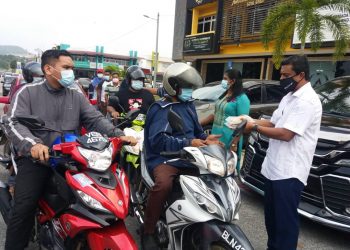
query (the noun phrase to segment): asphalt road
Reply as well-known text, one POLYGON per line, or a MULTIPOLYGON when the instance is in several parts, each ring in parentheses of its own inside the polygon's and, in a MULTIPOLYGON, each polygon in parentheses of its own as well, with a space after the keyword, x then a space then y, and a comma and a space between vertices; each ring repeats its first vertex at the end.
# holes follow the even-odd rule
MULTIPOLYGON (((256 194, 241 185, 242 203, 240 211, 240 219, 237 223, 246 234, 255 249, 260 250, 266 249, 267 236, 264 224, 263 203, 263 198, 257 194, 256 194)), ((346 233, 334 230, 313 222, 305 218, 301 218, 301 224, 298 247, 299 250, 317 249, 328 250, 341 250, 350 249, 350 233, 346 233)), ((135 218, 128 218, 126 222, 127 227, 139 245, 140 242, 139 236, 136 232, 138 225, 135 218)), ((6 232, 6 226, 0 215, 0 249, 4 249, 4 244, 6 232)), ((0 166, 0 179, 4 181, 6 178, 6 171, 0 166)), ((2 105, 0 105, 0 114, 2 114, 2 105)), ((2 154, 2 148, 0 151, 2 154)))

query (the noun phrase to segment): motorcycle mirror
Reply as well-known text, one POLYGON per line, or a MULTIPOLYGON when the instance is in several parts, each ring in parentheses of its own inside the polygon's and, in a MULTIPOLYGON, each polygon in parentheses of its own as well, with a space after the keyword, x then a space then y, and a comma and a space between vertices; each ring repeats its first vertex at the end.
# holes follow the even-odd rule
POLYGON ((139 115, 140 111, 141 110, 133 110, 129 111, 125 117, 127 120, 132 120, 137 119, 135 118, 139 115))
POLYGON ((173 130, 179 131, 183 133, 185 136, 184 128, 183 119, 175 112, 170 107, 167 118, 170 125, 173 130))
POLYGON ((241 133, 242 135, 247 124, 247 120, 243 120, 240 124, 239 123, 234 131, 232 136, 235 137, 237 137, 241 135, 241 133))
POLYGON ((27 115, 23 115, 21 116, 16 116, 15 119, 21 124, 25 126, 30 129, 40 129, 44 127, 45 126, 45 122, 43 120, 36 116, 27 115))
POLYGON ((116 96, 110 96, 109 98, 109 102, 113 103, 119 107, 122 111, 124 114, 125 112, 124 108, 120 105, 120 101, 118 97, 116 96))

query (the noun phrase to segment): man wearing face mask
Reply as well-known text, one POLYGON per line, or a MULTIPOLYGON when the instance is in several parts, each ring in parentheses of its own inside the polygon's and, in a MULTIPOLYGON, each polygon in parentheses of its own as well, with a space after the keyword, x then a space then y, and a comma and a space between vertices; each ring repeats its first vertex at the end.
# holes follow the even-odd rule
POLYGON ((252 120, 248 122, 245 132, 255 131, 265 136, 270 138, 269 145, 262 167, 261 173, 266 177, 265 184, 265 223, 268 235, 268 241, 267 245, 269 250, 282 249, 291 250, 297 248, 299 228, 299 219, 297 210, 302 190, 306 184, 317 142, 321 119, 322 111, 321 103, 318 96, 313 89, 309 80, 309 65, 306 56, 290 56, 282 62, 280 83, 286 94, 281 101, 277 110, 275 110, 270 121, 266 120, 252 120))
POLYGON ((78 92, 68 88, 74 83, 73 62, 71 55, 66 50, 48 50, 43 53, 41 67, 46 80, 38 83, 24 85, 17 93, 11 103, 10 109, 7 114, 7 130, 11 141, 21 158, 17 161, 18 171, 16 179, 15 193, 14 197, 15 203, 14 209, 8 225, 6 242, 5 247, 6 250, 15 249, 24 249, 28 242, 34 221, 34 216, 38 201, 42 194, 51 170, 40 162, 48 161, 49 157, 49 148, 60 134, 55 132, 47 131, 32 131, 27 128, 16 121, 16 116, 27 115, 31 115, 36 116, 42 119, 47 127, 56 130, 66 133, 78 133, 81 123, 88 131, 96 131, 111 137, 120 137, 123 141, 127 141, 134 145, 136 142, 135 138, 124 136, 123 132, 116 128, 96 110, 89 103, 85 96, 78 92), (30 158, 33 158, 40 161, 35 162, 30 158))
POLYGON ((105 86, 111 83, 111 72, 107 70, 105 71, 104 71, 102 80, 101 81, 97 86, 96 89, 97 97, 97 101, 99 109, 102 113, 104 115, 106 115, 107 110, 107 104, 105 98, 105 86))
POLYGON ((146 90, 143 89, 145 76, 143 71, 139 66, 133 65, 135 66, 130 66, 127 70, 126 74, 125 79, 129 87, 122 89, 121 88, 117 95, 119 102, 118 104, 115 99, 109 99, 107 110, 113 118, 119 117, 121 112, 127 112, 131 110, 140 109, 141 113, 146 114, 150 105, 154 102, 154 98, 152 94, 146 90), (124 110, 121 109, 122 106, 124 110))
POLYGON ((155 183, 151 190, 147 204, 145 216, 145 223, 142 232, 142 244, 145 249, 158 249, 155 242, 154 237, 155 227, 164 206, 165 201, 172 190, 173 181, 176 176, 180 174, 196 174, 196 169, 191 168, 183 162, 175 162, 164 164, 169 159, 160 155, 161 152, 180 150, 187 146, 199 147, 211 144, 220 144, 218 135, 213 135, 207 136, 200 125, 192 99, 192 90, 203 85, 203 82, 198 72, 192 67, 184 63, 175 63, 168 67, 163 77, 164 98, 154 103, 150 108, 147 117, 144 132, 144 146, 146 154, 146 160, 149 171, 153 175, 155 183), (185 135, 180 131, 174 131, 170 126, 167 117, 168 111, 171 109, 176 112, 184 121, 184 129, 185 135))
POLYGON ((96 74, 96 76, 92 79, 91 84, 89 87, 89 99, 97 99, 97 88, 99 84, 103 83, 105 79, 104 78, 104 70, 102 69, 97 69, 96 74))

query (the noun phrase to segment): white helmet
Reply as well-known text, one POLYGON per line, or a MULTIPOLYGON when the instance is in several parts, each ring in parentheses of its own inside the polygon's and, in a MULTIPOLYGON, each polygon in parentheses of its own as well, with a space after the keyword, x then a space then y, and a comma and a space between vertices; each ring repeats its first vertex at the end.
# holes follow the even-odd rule
POLYGON ((163 87, 169 96, 176 96, 181 88, 190 88, 195 89, 203 86, 203 81, 196 69, 192 67, 185 63, 175 63, 169 66, 166 70, 164 74, 163 81, 163 87))

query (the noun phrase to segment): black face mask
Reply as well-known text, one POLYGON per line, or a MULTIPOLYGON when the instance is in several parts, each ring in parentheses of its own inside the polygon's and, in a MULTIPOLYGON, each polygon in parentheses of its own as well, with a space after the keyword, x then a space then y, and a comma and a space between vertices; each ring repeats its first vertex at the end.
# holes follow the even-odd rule
POLYGON ((286 94, 287 94, 292 91, 294 91, 298 83, 298 82, 293 79, 297 74, 293 76, 291 76, 291 77, 280 80, 280 85, 285 93, 286 94))

